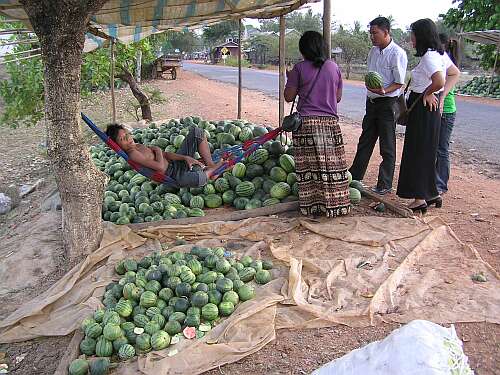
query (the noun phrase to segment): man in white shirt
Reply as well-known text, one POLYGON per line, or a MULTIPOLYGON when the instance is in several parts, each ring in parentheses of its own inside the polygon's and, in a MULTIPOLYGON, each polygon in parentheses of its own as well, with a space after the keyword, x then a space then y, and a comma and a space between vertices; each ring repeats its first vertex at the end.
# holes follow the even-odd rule
POLYGON ((396 101, 405 82, 407 63, 406 52, 393 41, 390 32, 390 21, 384 17, 378 17, 370 22, 370 36, 373 46, 368 55, 368 71, 375 71, 383 77, 383 87, 379 89, 371 89, 367 87, 366 112, 362 125, 362 133, 359 139, 356 155, 350 170, 353 179, 358 180, 363 179, 377 139, 379 139, 380 153, 383 159, 380 165, 377 184, 372 190, 377 193, 382 195, 392 191, 392 186, 396 156, 396 137, 395 133, 396 121, 396 101))

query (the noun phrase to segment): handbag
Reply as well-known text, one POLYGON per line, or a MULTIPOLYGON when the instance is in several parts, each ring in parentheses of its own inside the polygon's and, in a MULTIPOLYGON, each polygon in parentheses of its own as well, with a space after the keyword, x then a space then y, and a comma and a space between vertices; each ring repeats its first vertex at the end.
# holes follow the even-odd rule
POLYGON ((421 93, 418 97, 412 104, 409 108, 407 106, 406 95, 411 83, 411 77, 403 93, 397 98, 396 103, 396 109, 397 119, 396 123, 403 126, 407 126, 409 114, 411 111, 422 97, 424 93, 421 93))
MULTIPOLYGON (((299 130, 302 125, 302 119, 299 112, 295 111, 294 110, 297 95, 293 100, 292 106, 290 110, 290 114, 284 117, 282 125, 282 129, 286 132, 295 132, 299 130)), ((317 73, 312 85, 309 91, 303 101, 306 102, 310 95, 317 81, 323 65, 322 65, 317 73)))

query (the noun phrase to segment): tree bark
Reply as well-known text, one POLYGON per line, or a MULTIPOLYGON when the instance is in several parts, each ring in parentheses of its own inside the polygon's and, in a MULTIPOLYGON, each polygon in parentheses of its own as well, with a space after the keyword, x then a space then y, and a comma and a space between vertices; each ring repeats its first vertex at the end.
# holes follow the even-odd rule
POLYGON ((138 101, 140 105, 142 114, 142 119, 149 121, 153 121, 149 100, 149 98, 143 93, 133 75, 129 70, 122 66, 120 66, 121 73, 118 76, 119 78, 128 83, 131 90, 134 96, 138 101))
POLYGON ((90 15, 101 7, 106 0, 69 1, 53 0, 20 0, 39 39, 42 51, 42 56, 45 66, 45 121, 48 145, 48 154, 61 198, 63 210, 62 215, 62 226, 63 244, 68 255, 72 260, 80 259, 95 250, 98 246, 102 237, 101 214, 103 195, 107 179, 105 175, 97 169, 91 161, 87 146, 84 142, 79 124, 80 114, 80 75, 86 27, 90 15))

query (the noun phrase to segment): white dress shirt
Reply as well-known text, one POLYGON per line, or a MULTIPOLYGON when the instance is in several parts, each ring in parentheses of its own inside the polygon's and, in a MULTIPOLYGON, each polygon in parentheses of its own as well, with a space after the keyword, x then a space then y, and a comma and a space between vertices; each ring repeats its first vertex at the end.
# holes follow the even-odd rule
MULTIPOLYGON (((453 63, 447 53, 440 54, 434 50, 428 50, 421 58, 417 66, 412 70, 410 86, 409 90, 418 93, 422 93, 432 83, 431 76, 437 72, 441 72, 446 79, 446 71, 453 63)), ((436 92, 440 92, 444 90, 443 88, 436 92)))
MULTIPOLYGON (((380 74, 383 80, 383 87, 386 88, 394 83, 404 84, 406 75, 407 63, 408 62, 406 52, 392 40, 383 50, 376 46, 372 47, 368 55, 367 63, 368 67, 368 71, 374 71, 380 74)), ((367 90, 367 95, 369 98, 390 97, 396 97, 400 95, 401 88, 394 91, 383 96, 367 90)))

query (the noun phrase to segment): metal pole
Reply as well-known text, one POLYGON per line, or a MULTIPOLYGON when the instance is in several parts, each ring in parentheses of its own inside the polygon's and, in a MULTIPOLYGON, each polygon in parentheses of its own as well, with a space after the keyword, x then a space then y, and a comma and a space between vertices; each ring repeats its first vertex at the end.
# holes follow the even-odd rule
POLYGON ((286 32, 285 17, 282 15, 279 20, 279 127, 283 123, 284 115, 284 99, 285 77, 285 34, 286 32))
POLYGON ((488 94, 490 94, 493 86, 494 76, 495 78, 497 64, 499 52, 500 52, 500 44, 497 44, 497 48, 495 60, 493 70, 491 79, 488 91, 488 94))
POLYGON ((239 22, 238 38, 238 95, 237 114, 237 118, 241 120, 242 104, 242 67, 241 63, 242 55, 241 47, 242 41, 242 22, 241 17, 238 22, 239 22))
POLYGON ((112 123, 116 123, 116 112, 115 93, 114 89, 115 75, 114 68, 115 70, 115 39, 111 39, 110 44, 110 58, 111 62, 110 81, 111 94, 112 110, 112 123))
POLYGON ((324 2, 323 17, 323 35, 327 48, 327 58, 331 58, 331 4, 331 0, 323 0, 324 2))
POLYGON ((137 53, 136 60, 136 80, 139 84, 141 80, 142 59, 142 50, 138 50, 137 53))

